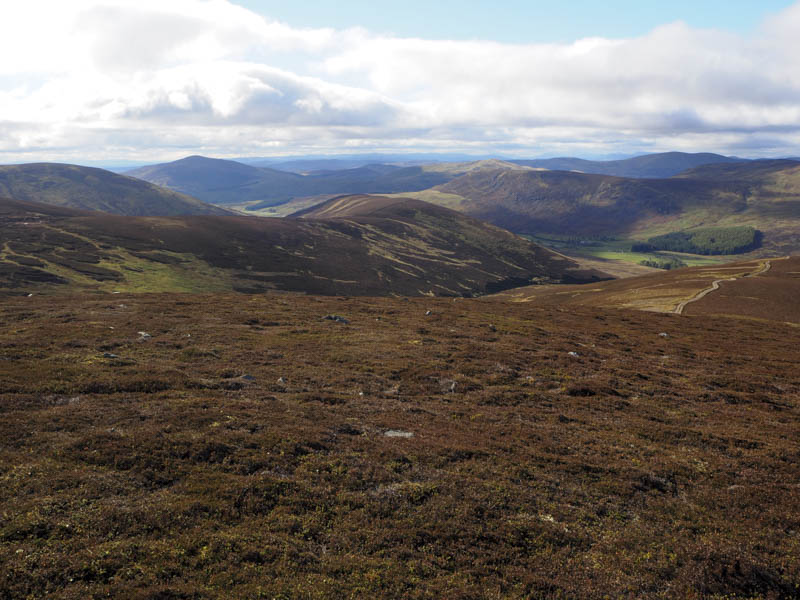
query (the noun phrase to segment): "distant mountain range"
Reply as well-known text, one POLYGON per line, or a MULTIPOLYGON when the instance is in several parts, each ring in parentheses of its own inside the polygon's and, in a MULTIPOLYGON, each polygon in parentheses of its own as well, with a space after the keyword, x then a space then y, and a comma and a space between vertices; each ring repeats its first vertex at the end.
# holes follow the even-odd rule
POLYGON ((0 196, 22 201, 40 202, 60 206, 125 215, 218 215, 231 214, 230 211, 208 204, 179 192, 154 185, 136 178, 116 174, 102 169, 72 165, 47 163, 0 166, 0 196))
POLYGON ((380 164, 363 166, 352 169, 325 171, 304 175, 267 168, 260 168, 233 161, 192 156, 174 162, 139 168, 126 173, 130 176, 188 194, 207 202, 217 204, 236 204, 250 202, 257 202, 256 209, 286 202, 293 198, 325 194, 392 193, 421 190, 449 181, 453 176, 443 173, 426 171, 421 167, 400 167, 380 164))
POLYGON ((502 169, 511 170, 540 169, 575 171, 641 178, 652 177, 668 177, 697 166, 710 163, 736 163, 742 160, 713 154, 690 154, 673 152, 613 161, 589 161, 573 158, 504 161, 495 159, 453 162, 433 162, 412 166, 381 163, 360 164, 356 159, 323 159, 286 163, 271 163, 271 167, 259 166, 267 163, 244 164, 234 161, 192 156, 177 161, 138 168, 125 174, 190 195, 213 204, 250 204, 249 211, 282 204, 294 199, 321 195, 360 194, 364 193, 381 194, 416 192, 443 184, 458 176, 476 170, 502 169), (278 170, 281 165, 288 170, 278 170))
MULTIPOLYGON (((711 153, 664 152, 616 159, 595 160, 572 157, 564 157, 537 159, 519 159, 501 158, 506 162, 551 170, 566 170, 597 174, 604 174, 636 178, 658 178, 669 177, 699 165, 723 162, 739 162, 748 160, 711 153)), ((235 159, 239 162, 258 167, 264 167, 301 173, 325 170, 351 169, 370 164, 392 164, 402 166, 417 166, 457 162, 475 162, 497 158, 488 156, 472 156, 452 154, 368 154, 364 155, 344 155, 330 156, 260 159, 235 159)))
POLYGON ((702 165, 720 163, 739 163, 747 160, 733 157, 728 157, 711 153, 698 153, 667 152, 639 156, 622 160, 600 161, 593 161, 569 157, 527 160, 515 160, 509 161, 521 165, 552 170, 576 171, 584 173, 611 175, 630 178, 668 178, 685 171, 702 165))
POLYGON ((0 261, 0 288, 21 293, 91 290, 110 291, 236 291, 254 293, 277 291, 335 295, 426 295, 467 296, 478 295, 532 283, 579 282, 608 278, 605 274, 581 269, 574 261, 504 231, 461 214, 420 201, 357 196, 333 199, 337 214, 317 212, 304 218, 272 219, 238 216, 129 217, 87 212, 56 206, 12 200, 0 200, 0 233, 5 245, 0 261))

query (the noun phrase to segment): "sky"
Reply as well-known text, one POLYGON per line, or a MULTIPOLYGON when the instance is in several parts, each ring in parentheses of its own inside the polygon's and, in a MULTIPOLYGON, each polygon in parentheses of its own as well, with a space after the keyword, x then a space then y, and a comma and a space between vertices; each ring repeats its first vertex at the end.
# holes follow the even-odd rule
POLYGON ((266 0, 30 0, 0 3, 0 151, 0 163, 43 161, 75 162, 112 161, 158 162, 195 154, 220 157, 273 156, 374 152, 439 152, 516 157, 570 156, 603 157, 675 150, 755 157, 800 155, 800 1, 709 0, 649 2, 623 0, 546 2, 536 0, 405 2, 307 0, 301 3, 266 0))

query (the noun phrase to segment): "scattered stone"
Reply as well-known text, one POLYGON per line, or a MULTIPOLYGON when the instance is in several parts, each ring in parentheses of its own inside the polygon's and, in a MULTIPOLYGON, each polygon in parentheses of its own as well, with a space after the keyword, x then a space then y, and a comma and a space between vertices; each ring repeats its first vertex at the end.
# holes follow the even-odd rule
POLYGON ((431 310, 427 310, 425 314, 427 316, 428 316, 432 315, 432 311, 431 310))
POLYGON ((148 333, 143 331, 139 331, 138 334, 140 336, 140 340, 146 340, 151 338, 152 336, 148 333))
POLYGON ((362 431, 350 424, 345 423, 334 428, 334 432, 338 434, 350 435, 354 436, 358 435, 362 435, 362 431))
POLYGON ((670 337, 668 333, 664 332, 660 332, 662 333, 659 333, 659 336, 663 338, 668 338, 670 337))
POLYGON ((497 329, 495 325, 491 324, 489 324, 488 328, 493 332, 497 332, 497 329))
POLYGON ((34 294, 33 293, 29 293, 28 295, 27 293, 27 297, 33 297, 34 294))
POLYGON ((251 381, 249 382, 255 381, 255 377, 251 375, 247 374, 243 374, 245 375, 240 376, 240 379, 244 381, 251 381))
POLYGON ((114 359, 118 358, 118 355, 109 352, 105 352, 104 354, 103 352, 103 358, 112 359, 114 359))
POLYGON ((345 324, 349 324, 349 320, 341 316, 332 314, 330 314, 325 316, 321 319, 325 320, 329 320, 340 323, 345 324))
POLYGON ((399 430, 387 430, 384 434, 384 436, 389 437, 408 438, 412 438, 415 434, 411 432, 399 430))
POLYGON ((277 384, 282 385, 286 385, 287 381, 284 377, 279 377, 277 381, 277 384))
POLYGON ((453 381, 450 386, 449 390, 452 394, 453 393, 456 391, 457 386, 457 382, 455 381, 453 381))
POLYGON ((575 358, 579 357, 579 354, 577 352, 571 351, 567 354, 570 356, 575 358))

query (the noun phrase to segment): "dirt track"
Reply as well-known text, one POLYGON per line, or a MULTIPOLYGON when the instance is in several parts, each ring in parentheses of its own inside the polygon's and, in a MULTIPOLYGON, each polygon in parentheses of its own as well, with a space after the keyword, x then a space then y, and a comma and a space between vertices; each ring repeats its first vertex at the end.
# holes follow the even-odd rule
MULTIPOLYGON (((735 281, 741 277, 732 277, 733 278, 727 278, 714 280, 709 288, 704 289, 691 298, 680 303, 676 307, 673 312, 676 314, 682 314, 686 306, 703 298, 710 293, 719 289, 720 285, 723 281, 735 281)), ((771 260, 767 260, 755 270, 742 276, 743 277, 753 277, 767 272, 771 267, 771 260)))

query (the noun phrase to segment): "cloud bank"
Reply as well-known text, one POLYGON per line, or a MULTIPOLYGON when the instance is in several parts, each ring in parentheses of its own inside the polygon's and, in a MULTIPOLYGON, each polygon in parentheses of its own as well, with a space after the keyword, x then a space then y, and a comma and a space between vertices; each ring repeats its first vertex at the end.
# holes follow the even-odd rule
POLYGON ((31 1, 0 7, 0 53, 13 59, 0 62, 0 161, 104 158, 165 159, 196 152, 222 156, 402 149, 494 152, 523 155, 604 153, 665 150, 715 151, 753 156, 800 154, 800 2, 761 24, 755 35, 745 37, 721 31, 693 29, 680 22, 666 24, 641 37, 629 39, 586 38, 570 44, 503 44, 490 41, 441 41, 384 37, 363 30, 297 29, 267 19, 224 0, 71 0, 67 2, 31 1))

